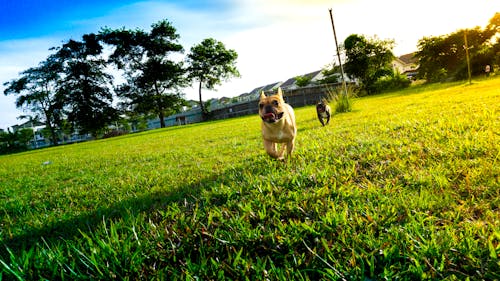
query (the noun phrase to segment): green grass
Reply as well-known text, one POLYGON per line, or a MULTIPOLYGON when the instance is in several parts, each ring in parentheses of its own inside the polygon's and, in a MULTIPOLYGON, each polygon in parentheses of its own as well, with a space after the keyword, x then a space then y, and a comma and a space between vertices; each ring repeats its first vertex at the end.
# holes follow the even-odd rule
POLYGON ((322 127, 317 120, 314 107, 297 108, 298 133, 295 154, 288 164, 272 160, 264 152, 260 132, 260 119, 255 116, 170 128, 98 141, 51 148, 0 157, 0 280, 84 280, 107 279, 130 280, 195 280, 231 279, 236 280, 467 280, 500 280, 500 135, 500 79, 489 79, 466 85, 460 83, 414 87, 398 92, 357 99, 352 112, 335 115, 328 126, 322 127))

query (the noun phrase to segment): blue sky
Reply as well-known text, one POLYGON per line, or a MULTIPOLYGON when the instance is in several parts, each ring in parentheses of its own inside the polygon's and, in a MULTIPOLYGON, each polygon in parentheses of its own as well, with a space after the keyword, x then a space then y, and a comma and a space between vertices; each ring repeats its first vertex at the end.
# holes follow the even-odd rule
MULTIPOLYGON (((181 43, 186 51, 209 36, 221 41, 228 47, 237 51, 239 56, 237 65, 243 77, 227 81, 215 91, 203 91, 205 99, 226 96, 234 96, 250 91, 255 87, 287 79, 291 77, 318 70, 334 60, 334 43, 328 9, 333 8, 338 40, 342 41, 351 34, 355 33, 387 39, 394 39, 396 43, 395 54, 402 55, 416 50, 417 41, 425 36, 448 34, 461 28, 485 26, 493 15, 500 10, 500 0, 423 0, 417 1, 395 0, 212 0, 138 1, 134 0, 37 0, 0 0, 0 128, 6 128, 22 122, 15 117, 25 114, 14 106, 15 96, 5 96, 3 83, 18 78, 20 72, 36 65, 50 54, 49 48, 58 46, 70 39, 80 40, 83 34, 99 31, 102 27, 138 29, 148 30, 153 23, 167 18, 179 32, 181 43)), ((186 98, 196 99, 197 89, 193 87, 185 89, 186 98)))
POLYGON ((0 38, 5 39, 20 39, 28 37, 34 37, 43 36, 72 29, 71 24, 73 19, 84 18, 92 18, 109 12, 118 5, 126 4, 131 1, 61 1, 54 0, 44 1, 32 1, 22 0, 16 1, 2 0, 2 6, 0 18, 0 24, 3 28, 0 29, 0 38))

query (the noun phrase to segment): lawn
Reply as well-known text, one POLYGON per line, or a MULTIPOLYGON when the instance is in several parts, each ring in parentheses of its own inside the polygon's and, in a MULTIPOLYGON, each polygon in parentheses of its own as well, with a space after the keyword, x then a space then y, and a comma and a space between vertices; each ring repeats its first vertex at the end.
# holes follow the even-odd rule
POLYGON ((0 157, 0 279, 11 280, 145 280, 232 280, 384 280, 500 280, 500 78, 476 81, 471 85, 460 83, 416 86, 403 91, 355 99, 352 112, 335 115, 328 126, 321 128, 313 106, 296 108, 298 131, 295 155, 288 163, 271 160, 264 152, 260 132, 260 118, 252 116, 156 130, 109 139, 50 148, 0 157))

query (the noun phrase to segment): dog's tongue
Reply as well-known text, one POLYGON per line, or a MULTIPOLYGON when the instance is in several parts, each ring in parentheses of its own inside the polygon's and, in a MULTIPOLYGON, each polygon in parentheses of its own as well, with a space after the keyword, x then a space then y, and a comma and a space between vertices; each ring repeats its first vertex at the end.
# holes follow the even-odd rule
POLYGON ((273 113, 266 113, 264 116, 265 119, 273 119, 275 118, 275 114, 273 113))

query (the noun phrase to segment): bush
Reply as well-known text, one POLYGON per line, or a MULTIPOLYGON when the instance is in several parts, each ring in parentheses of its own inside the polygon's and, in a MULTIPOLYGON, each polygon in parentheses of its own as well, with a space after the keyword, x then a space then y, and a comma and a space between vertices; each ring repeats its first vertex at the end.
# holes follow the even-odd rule
POLYGON ((373 87, 373 91, 374 93, 378 93, 397 90, 407 88, 411 83, 411 81, 404 75, 397 73, 393 73, 392 75, 388 75, 380 77, 374 84, 373 87))
POLYGON ((33 137, 33 129, 26 128, 13 132, 7 131, 9 132, 0 132, 0 154, 7 154, 20 152, 25 151, 29 149, 29 144, 33 137))
POLYGON ((104 139, 107 138, 115 137, 123 135, 128 134, 128 132, 124 130, 112 130, 112 131, 105 133, 102 138, 104 139))
POLYGON ((427 74, 424 77, 424 79, 428 80, 426 81, 430 83, 439 82, 445 82, 448 76, 448 72, 446 69, 442 68, 427 74))
POLYGON ((334 108, 336 113, 340 113, 349 112, 352 110, 352 99, 356 97, 357 89, 355 85, 349 84, 347 87, 347 93, 345 93, 343 87, 339 87, 332 89, 328 88, 327 98, 327 102, 331 104, 335 104, 334 108))

